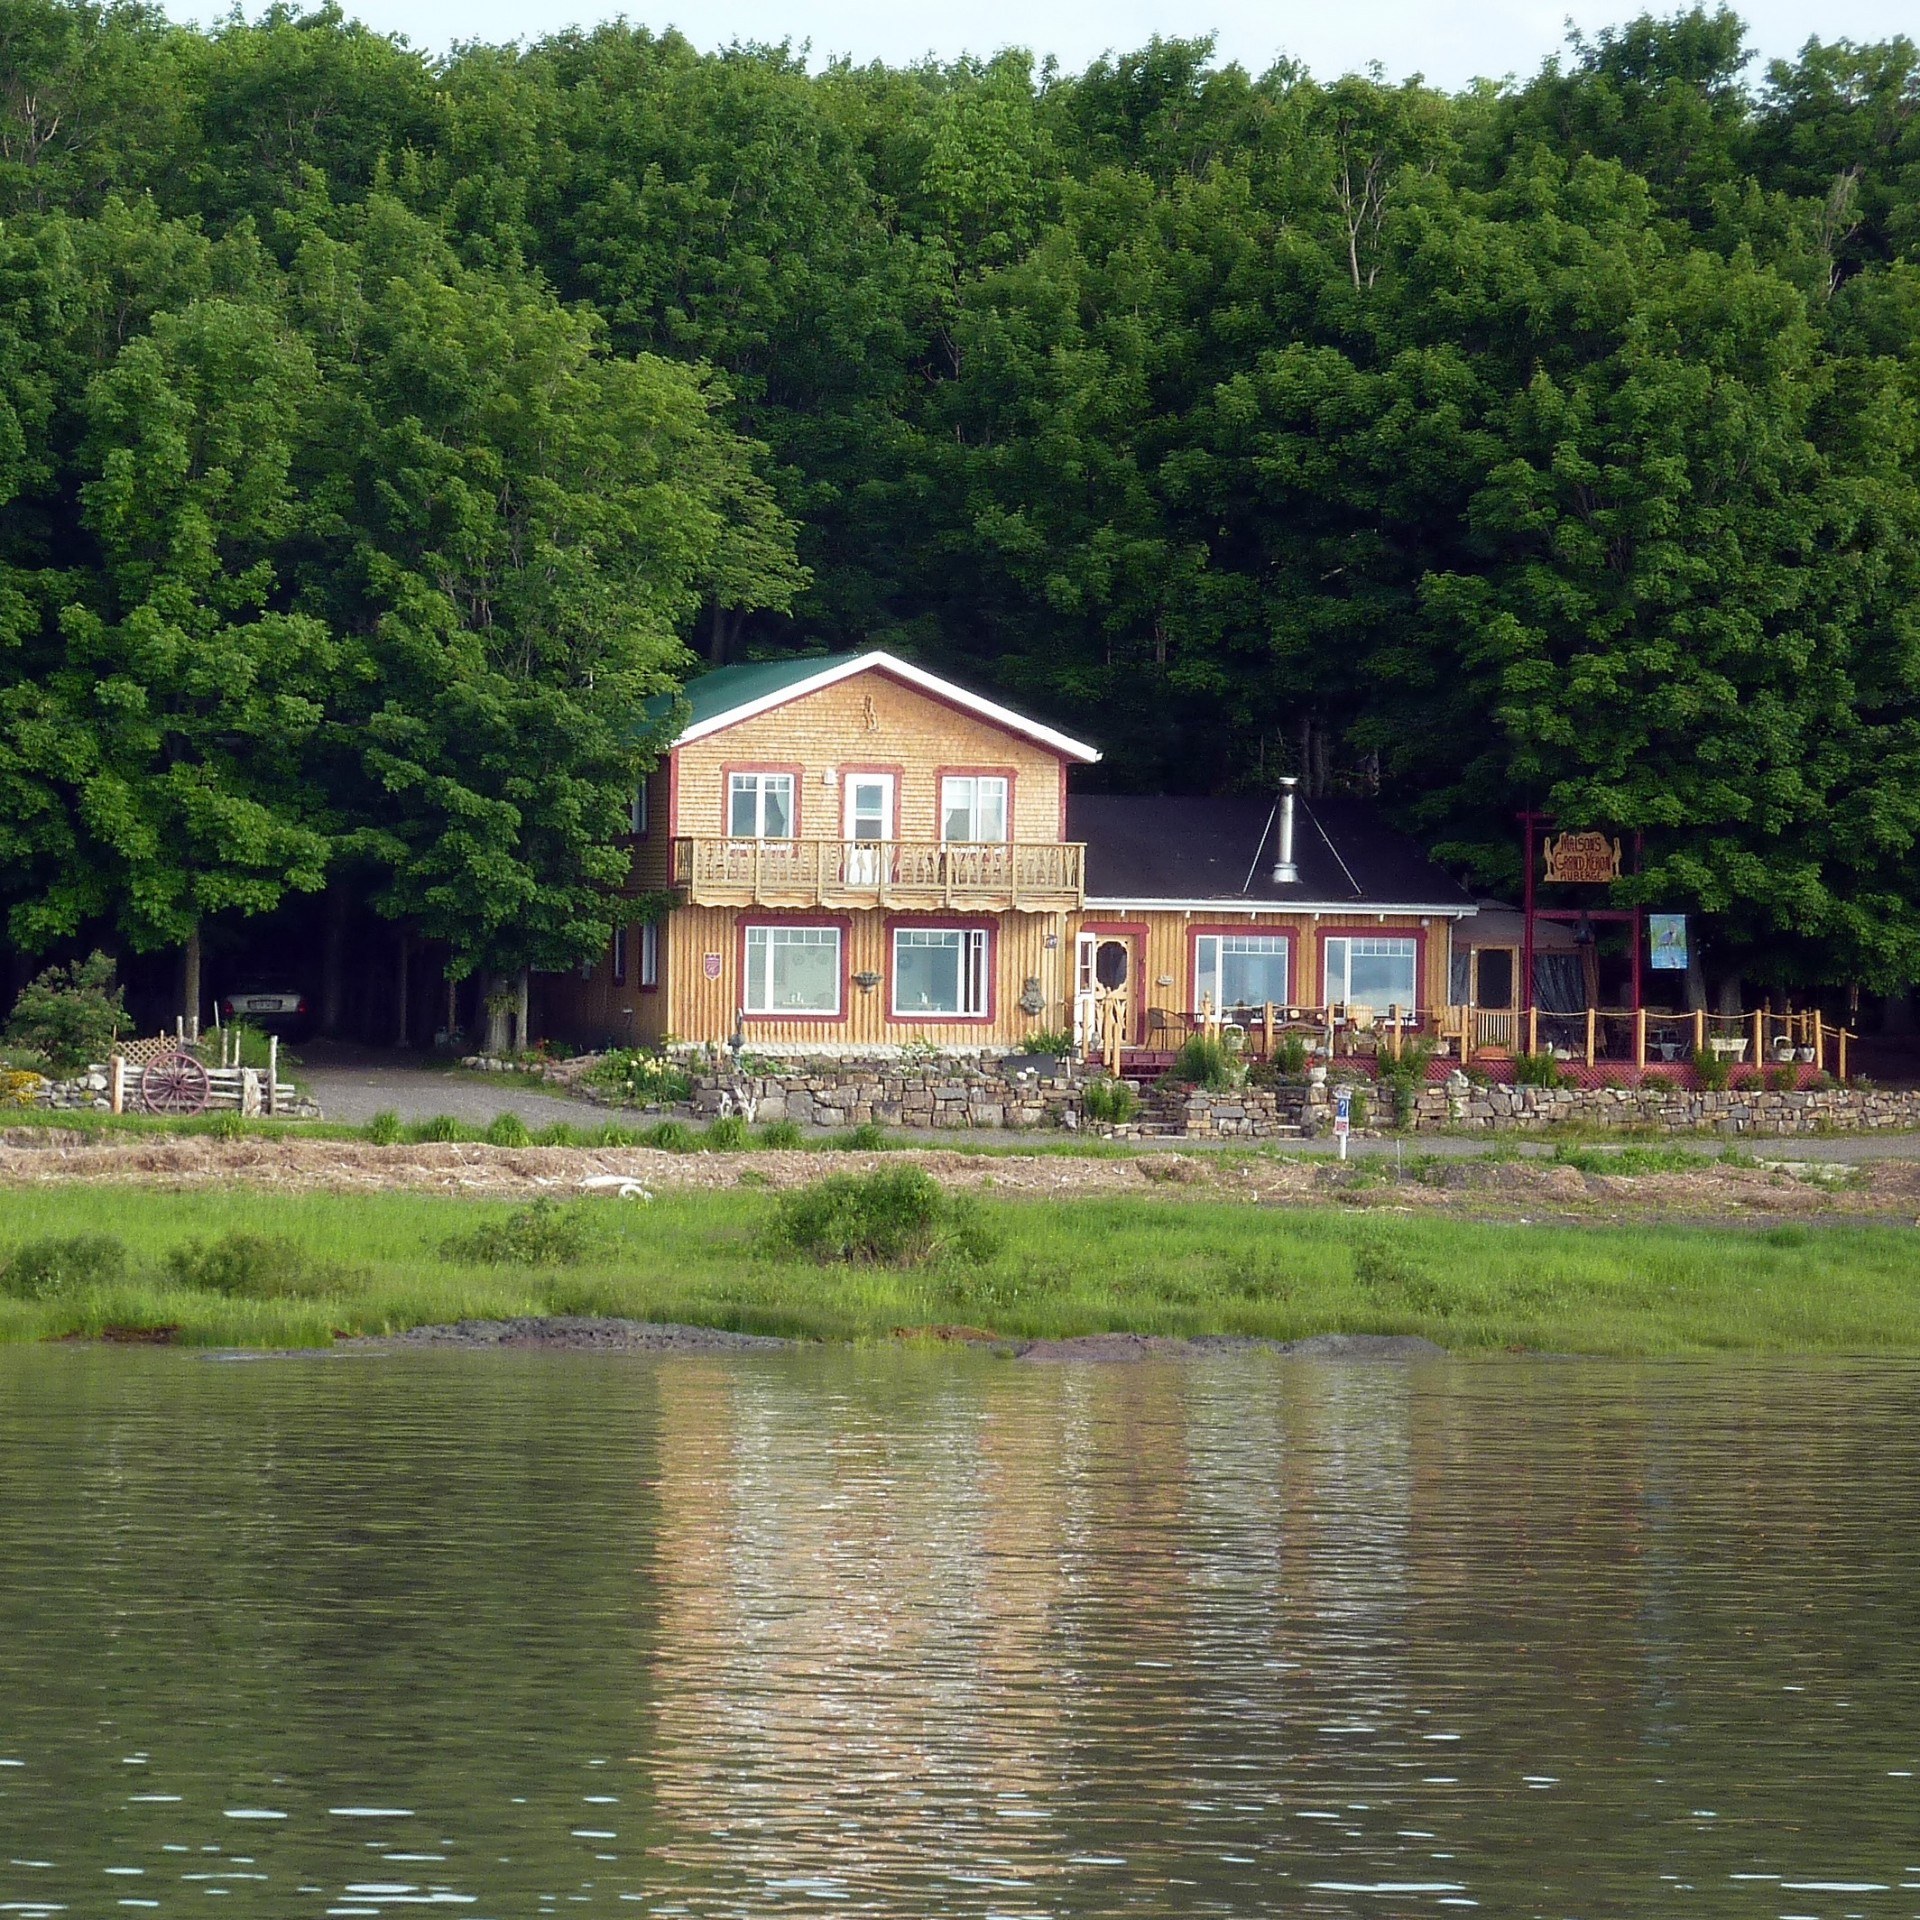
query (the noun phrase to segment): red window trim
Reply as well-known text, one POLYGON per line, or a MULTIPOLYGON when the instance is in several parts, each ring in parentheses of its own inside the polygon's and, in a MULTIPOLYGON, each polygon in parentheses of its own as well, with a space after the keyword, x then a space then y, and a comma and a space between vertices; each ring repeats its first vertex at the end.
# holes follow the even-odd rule
MULTIPOLYGON (((1430 929, 1417 926, 1374 924, 1341 924, 1316 927, 1316 957, 1315 990, 1324 996, 1326 989, 1326 962, 1325 943, 1329 938, 1411 939, 1416 945, 1415 1005, 1405 1011, 1418 1014, 1429 1004, 1425 996, 1427 973, 1427 946, 1430 929)), ((1387 1010, 1383 1007, 1374 1010, 1383 1016, 1387 1010)))
POLYGON ((1290 1004, 1297 1006, 1312 1004, 1299 996, 1299 953, 1301 942, 1300 929, 1284 924, 1254 922, 1244 919, 1230 923, 1193 923, 1188 927, 1186 986, 1191 1003, 1185 1011, 1198 1012, 1199 1003, 1197 948, 1200 937, 1250 934, 1286 940, 1288 949, 1289 992, 1294 996, 1290 1004))
POLYGON ((947 777, 1004 778, 1007 783, 1007 838, 1005 844, 1012 845, 1016 839, 1016 812, 1018 773, 1017 767, 1002 765, 941 765, 935 769, 934 791, 935 839, 945 843, 943 787, 947 777))
POLYGON ((884 922, 886 977, 883 983, 886 995, 885 1016, 889 1024, 917 1025, 940 1024, 987 1026, 997 1019, 1001 923, 989 916, 891 915, 884 922), (895 931, 900 930, 982 932, 987 933, 987 1011, 977 1014, 941 1013, 901 1013, 894 1011, 895 969, 895 931))
POLYGON ((803 837, 805 768, 801 764, 766 761, 723 762, 718 800, 720 816, 719 836, 726 839, 742 838, 730 832, 730 794, 732 777, 736 774, 771 774, 790 775, 793 780, 793 818, 789 838, 795 840, 803 837))
POLYGON ((735 997, 741 1021, 765 1023, 800 1022, 821 1025, 843 1024, 850 1016, 851 976, 851 916, 796 912, 792 913, 757 913, 741 917, 736 925, 736 950, 735 997), (832 924, 841 931, 841 955, 838 1011, 828 1013, 782 1010, 755 1012, 745 1007, 746 957, 746 936, 751 927, 783 928, 832 924))

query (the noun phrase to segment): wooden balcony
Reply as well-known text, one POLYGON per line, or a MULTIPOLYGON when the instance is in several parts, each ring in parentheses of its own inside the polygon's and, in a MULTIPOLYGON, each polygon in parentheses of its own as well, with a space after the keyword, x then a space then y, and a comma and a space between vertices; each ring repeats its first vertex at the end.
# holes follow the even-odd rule
POLYGON ((943 910, 1048 912, 1075 909, 1084 902, 1084 845, 1080 843, 966 843, 923 841, 758 840, 698 837, 673 841, 673 883, 693 905, 810 908, 893 908, 910 911, 943 910))

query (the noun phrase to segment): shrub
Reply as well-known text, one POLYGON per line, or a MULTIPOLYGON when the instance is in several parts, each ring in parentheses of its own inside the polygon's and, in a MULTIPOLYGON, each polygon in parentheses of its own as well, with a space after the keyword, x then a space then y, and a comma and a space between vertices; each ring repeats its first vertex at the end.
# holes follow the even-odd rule
POLYGON ((216 1139, 225 1140, 235 1140, 246 1137, 251 1131, 247 1118, 238 1111, 226 1110, 212 1115, 207 1122, 204 1131, 216 1139))
POLYGON ((648 1137, 645 1133, 608 1121, 592 1131, 586 1144, 601 1147, 624 1148, 644 1145, 648 1137))
POLYGON ((1392 1094, 1395 1125, 1403 1128, 1410 1126, 1413 1120, 1418 1093, 1426 1083, 1428 1067, 1436 1052, 1434 1044, 1427 1039, 1415 1039, 1405 1044, 1399 1057, 1384 1053, 1379 1056, 1376 1064, 1378 1079, 1383 1090, 1392 1094))
POLYGON ((391 1146, 399 1144, 403 1137, 403 1130, 397 1114, 390 1110, 383 1110, 375 1114, 365 1125, 364 1136, 370 1143, 381 1146, 391 1146))
POLYGON ((1019 1044, 1018 1050, 1021 1054, 1064 1058, 1072 1056, 1075 1051, 1074 1035, 1068 1030, 1042 1030, 1027 1035, 1019 1044))
POLYGON ((699 1144, 699 1138, 690 1126, 680 1120, 668 1120, 660 1123, 645 1131, 639 1138, 645 1145, 659 1151, 681 1153, 693 1152, 699 1144))
POLYGON ((867 1121, 847 1129, 833 1137, 830 1144, 839 1150, 872 1152, 889 1151, 893 1145, 882 1126, 875 1121, 867 1121))
POLYGON ((749 1145, 749 1132, 747 1122, 741 1115, 723 1115, 715 1119, 707 1128, 699 1143, 708 1150, 727 1152, 742 1150, 749 1145))
POLYGON ((1696 1076, 1702 1089, 1709 1092, 1723 1092, 1729 1087, 1732 1075, 1732 1064, 1729 1058, 1708 1048, 1696 1054, 1693 1062, 1696 1076))
POLYGON ((543 1197, 504 1216, 443 1240, 440 1250, 442 1259, 472 1265, 560 1266, 577 1264, 589 1251, 595 1238, 582 1211, 543 1197))
POLYGON ((664 1055, 643 1050, 623 1049, 608 1053, 587 1075, 590 1082, 632 1105, 672 1104, 684 1101, 690 1096, 691 1082, 686 1070, 664 1055))
POLYGON ((1514 1084, 1556 1090, 1564 1084, 1565 1078, 1559 1062, 1549 1052, 1531 1053, 1521 1052, 1514 1056, 1514 1084))
POLYGON ((1200 1034, 1187 1040, 1176 1057, 1171 1070, 1172 1078, 1215 1092, 1230 1091, 1242 1083, 1245 1071, 1233 1054, 1218 1037, 1200 1034))
POLYGON ((39 1238, 20 1244, 0 1267, 0 1294, 24 1300, 49 1300, 97 1285, 110 1285, 125 1277, 127 1254, 123 1243, 114 1236, 84 1234, 75 1236, 39 1238))
POLYGON ((412 1129, 412 1139, 424 1143, 451 1143, 461 1141, 466 1135, 467 1131, 457 1119, 445 1114, 434 1116, 412 1129))
POLYGON ((1786 1092, 1794 1090, 1797 1085, 1797 1070, 1794 1066, 1781 1064, 1766 1070, 1763 1076, 1763 1084, 1767 1091, 1786 1092))
POLYGON ((544 1147, 567 1147, 582 1144, 582 1137, 577 1129, 567 1122, 555 1122, 540 1130, 532 1136, 534 1143, 544 1147))
POLYGON ((15 1066, 0 1065, 0 1108, 24 1109, 37 1104, 40 1091, 46 1083, 45 1077, 36 1071, 15 1066))
POLYGON ((189 1240, 169 1250, 164 1263, 168 1275, 176 1284, 226 1295, 264 1299, 309 1296, 337 1289, 343 1277, 340 1269, 317 1261, 293 1240, 283 1236, 234 1231, 212 1240, 189 1240))
POLYGON ((1117 1125, 1124 1124, 1139 1110, 1140 1102, 1135 1090, 1123 1079, 1101 1078, 1089 1082, 1082 1091, 1083 1111, 1088 1119, 1098 1122, 1117 1125))
POLYGON ((760 1134, 760 1142, 763 1147, 775 1150, 793 1150, 804 1146, 804 1136, 800 1125, 789 1119, 782 1119, 770 1123, 763 1127, 760 1134))
POLYGON ((1305 1073, 1309 1056, 1307 1042, 1301 1035, 1282 1035, 1275 1043, 1272 1064, 1280 1074, 1296 1077, 1305 1073))
POLYGON ((532 1133, 520 1116, 509 1111, 497 1114, 485 1130, 484 1138, 489 1145, 506 1148, 518 1148, 530 1146, 533 1141, 532 1133))
POLYGON ((821 1260, 898 1266, 922 1264, 943 1251, 970 1259, 990 1258, 996 1242, 972 1203, 946 1194, 929 1175, 912 1167, 896 1167, 863 1175, 843 1174, 785 1194, 780 1201, 774 1234, 778 1244, 821 1260))
POLYGON ((115 1037, 128 1025, 123 993, 114 980, 114 962, 105 954, 96 950, 86 960, 42 970, 17 998, 3 1037, 9 1045, 27 1048, 45 1056, 55 1075, 71 1074, 105 1058, 115 1037))

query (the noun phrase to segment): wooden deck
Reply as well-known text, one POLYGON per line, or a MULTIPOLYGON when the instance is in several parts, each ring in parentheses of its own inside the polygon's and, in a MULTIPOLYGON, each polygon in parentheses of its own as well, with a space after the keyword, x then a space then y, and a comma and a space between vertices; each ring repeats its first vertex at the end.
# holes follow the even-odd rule
POLYGON ((673 841, 673 884, 695 906, 936 910, 1048 912, 1077 910, 1084 902, 1084 844, 1068 842, 969 843, 909 840, 854 842, 836 839, 775 840, 684 837, 673 841))

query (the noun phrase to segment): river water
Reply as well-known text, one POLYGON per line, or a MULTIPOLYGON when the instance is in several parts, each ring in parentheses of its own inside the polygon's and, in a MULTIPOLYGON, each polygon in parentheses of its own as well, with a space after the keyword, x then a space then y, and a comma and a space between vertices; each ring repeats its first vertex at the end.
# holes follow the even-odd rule
POLYGON ((891 1352, 659 1358, 460 1353, 234 1362, 177 1353, 7 1350, 0 1366, 0 1915, 381 1916, 434 1907, 474 1916, 862 1913, 896 1916, 1411 1914, 1822 1916, 1920 1915, 1920 1369, 1897 1364, 1324 1363, 1245 1357, 1098 1367, 891 1352))

